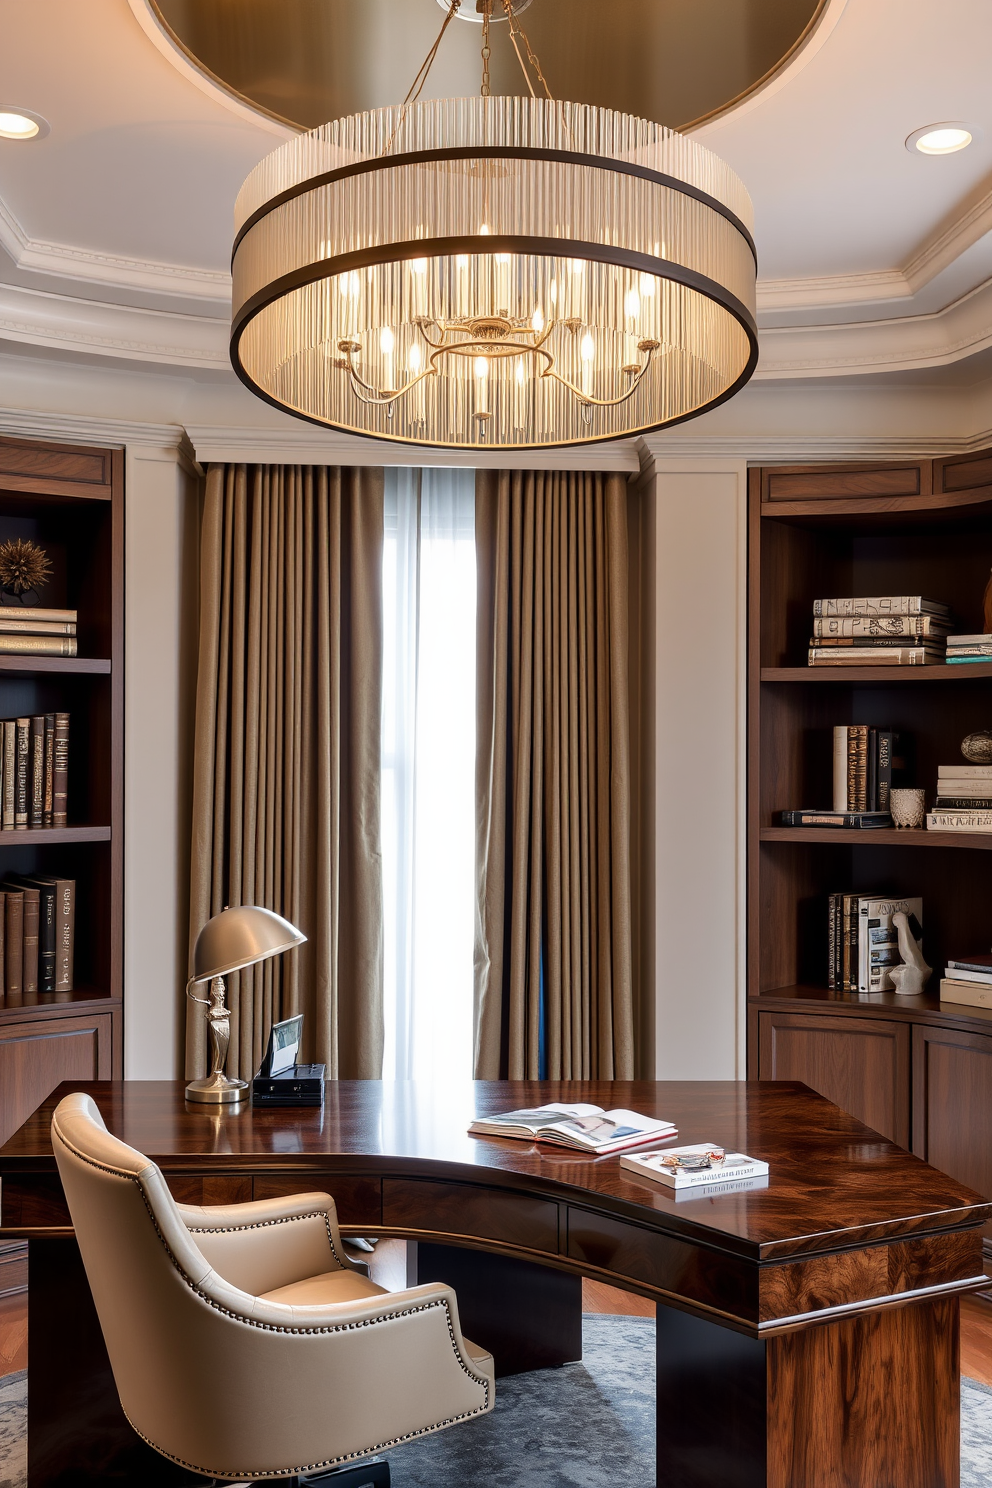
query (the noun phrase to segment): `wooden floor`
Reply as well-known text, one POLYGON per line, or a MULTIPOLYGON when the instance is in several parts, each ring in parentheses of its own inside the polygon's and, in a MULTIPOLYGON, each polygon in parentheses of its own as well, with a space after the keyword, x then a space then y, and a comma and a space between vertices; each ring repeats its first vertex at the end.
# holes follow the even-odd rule
MULTIPOLYGON (((992 1301, 969 1295, 961 1302, 961 1368, 963 1374, 992 1387, 992 1301)), ((27 1298, 23 1294, 0 1298, 0 1377, 27 1368, 27 1298)), ((654 1304, 643 1298, 594 1281, 583 1280, 583 1307, 586 1312, 642 1316, 654 1316, 654 1304)), ((381 1284, 397 1289, 405 1286, 405 1259, 401 1242, 380 1242, 374 1265, 375 1273, 381 1284)))

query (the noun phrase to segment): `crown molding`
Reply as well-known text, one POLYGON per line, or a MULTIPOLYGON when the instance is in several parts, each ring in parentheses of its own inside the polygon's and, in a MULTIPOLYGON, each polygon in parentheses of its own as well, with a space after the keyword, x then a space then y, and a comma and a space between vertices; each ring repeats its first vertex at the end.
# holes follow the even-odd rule
POLYGON ((755 377, 759 379, 846 375, 861 371, 892 371, 941 366, 964 359, 992 345, 992 280, 987 281, 942 310, 925 315, 831 325, 766 328, 759 333, 760 357, 755 377))
POLYGON ((769 435, 732 435, 692 434, 676 428, 669 434, 662 432, 643 437, 639 443, 643 470, 652 463, 683 459, 734 462, 743 460, 752 465, 844 461, 863 459, 894 460, 947 457, 980 451, 992 445, 992 429, 987 428, 968 436, 819 435, 811 434, 769 435))
POLYGON ((128 290, 198 299, 229 305, 231 296, 231 277, 229 273, 175 264, 155 262, 95 251, 30 237, 9 206, 0 196, 0 245, 18 268, 69 279, 78 283, 95 284, 128 290))
POLYGON ((228 367, 228 321, 224 319, 120 305, 0 284, 0 339, 67 350, 74 349, 130 360, 194 367, 228 367))
POLYGON ((93 415, 73 415, 4 407, 0 407, 0 435, 115 448, 134 446, 163 450, 177 450, 192 456, 192 448, 183 425, 111 419, 93 415))
POLYGON ((551 451, 460 451, 423 449, 308 428, 271 429, 252 427, 187 424, 187 432, 199 463, 260 463, 377 466, 383 465, 451 468, 591 470, 637 472, 641 466, 636 441, 629 441, 551 451))

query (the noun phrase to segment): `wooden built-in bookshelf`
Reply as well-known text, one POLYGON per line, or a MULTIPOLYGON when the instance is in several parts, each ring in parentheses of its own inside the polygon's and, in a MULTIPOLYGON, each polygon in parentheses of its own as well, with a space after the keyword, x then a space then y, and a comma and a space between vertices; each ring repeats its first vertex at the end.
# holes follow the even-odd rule
POLYGON ((64 710, 70 714, 68 826, 0 831, 0 878, 11 872, 52 874, 76 879, 74 991, 0 997, 0 1143, 5 1139, 62 1078, 120 1077, 122 1066, 123 880, 123 451, 0 438, 0 538, 31 538, 45 548, 55 570, 39 601, 44 607, 77 609, 78 657, 0 656, 0 719, 64 710))
POLYGON ((926 788, 928 805, 936 794, 937 766, 961 761, 960 740, 975 729, 992 727, 992 664, 811 668, 805 664, 815 598, 847 595, 922 594, 951 604, 959 632, 982 632, 982 598, 992 566, 992 450, 953 459, 753 470, 749 493, 748 1034, 749 1072, 753 1077, 803 1079, 863 1119, 986 1194, 992 1194, 992 1013, 939 1002, 939 980, 947 956, 992 950, 992 835, 888 829, 791 828, 779 825, 781 810, 832 804, 832 726, 861 723, 897 729, 915 740, 915 784, 926 788), (827 989, 827 899, 831 892, 918 894, 923 898, 924 953, 935 974, 920 998, 842 993, 827 989))

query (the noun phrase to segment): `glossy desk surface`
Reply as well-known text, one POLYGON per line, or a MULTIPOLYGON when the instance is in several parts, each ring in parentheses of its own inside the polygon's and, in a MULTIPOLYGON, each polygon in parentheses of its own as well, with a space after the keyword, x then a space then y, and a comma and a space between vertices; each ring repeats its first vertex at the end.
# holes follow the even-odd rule
MULTIPOLYGON (((483 1082, 456 1084, 328 1082, 324 1109, 243 1109, 220 1114, 185 1103, 183 1082, 81 1082, 60 1087, 0 1150, 0 1178, 13 1182, 55 1171, 48 1128, 55 1104, 71 1087, 92 1092, 111 1131, 155 1160, 167 1174, 265 1172, 297 1175, 302 1188, 320 1173, 385 1175, 468 1183, 557 1199, 761 1263, 976 1228, 992 1218, 992 1203, 872 1131, 801 1084, 782 1082, 483 1082), (555 1100, 630 1108, 676 1122, 679 1142, 712 1141, 769 1161, 768 1188, 721 1193, 718 1187, 685 1198, 621 1169, 618 1157, 594 1158, 516 1140, 470 1137, 466 1128, 475 1114, 500 1112, 555 1100)), ((10 1233, 17 1227, 0 1214, 10 1233)))

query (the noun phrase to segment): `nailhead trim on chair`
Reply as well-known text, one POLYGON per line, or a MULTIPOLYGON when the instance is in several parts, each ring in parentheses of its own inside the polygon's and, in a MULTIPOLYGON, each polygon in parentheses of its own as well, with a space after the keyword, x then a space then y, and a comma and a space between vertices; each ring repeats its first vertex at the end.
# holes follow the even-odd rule
POLYGON ((329 1214, 324 1208, 293 1215, 288 1215, 262 1221, 257 1221, 242 1225, 215 1226, 185 1226, 191 1234, 208 1234, 235 1233, 289 1223, 302 1219, 323 1218, 332 1255, 342 1269, 353 1270, 349 1262, 338 1254, 335 1246, 329 1214))
MULTIPOLYGON (((73 1146, 57 1127, 59 1140, 81 1161, 113 1175, 135 1183, 157 1234, 171 1262, 186 1285, 207 1305, 242 1325, 280 1333, 311 1335, 329 1334, 376 1326, 439 1307, 443 1308, 452 1347, 458 1365, 470 1380, 483 1386, 485 1392, 483 1406, 354 1452, 317 1462, 259 1472, 236 1469, 220 1471, 188 1462, 165 1451, 129 1421, 136 1433, 159 1454, 192 1471, 217 1477, 265 1479, 309 1472, 365 1457, 486 1412, 490 1403, 490 1382, 467 1367, 460 1353, 447 1300, 442 1298, 409 1307, 382 1317, 322 1327, 297 1327, 264 1323, 238 1314, 210 1298, 186 1273, 168 1244, 137 1175, 121 1171, 94 1159, 73 1146)), ((266 1221, 246 1228, 260 1227, 280 1221, 266 1221)))

